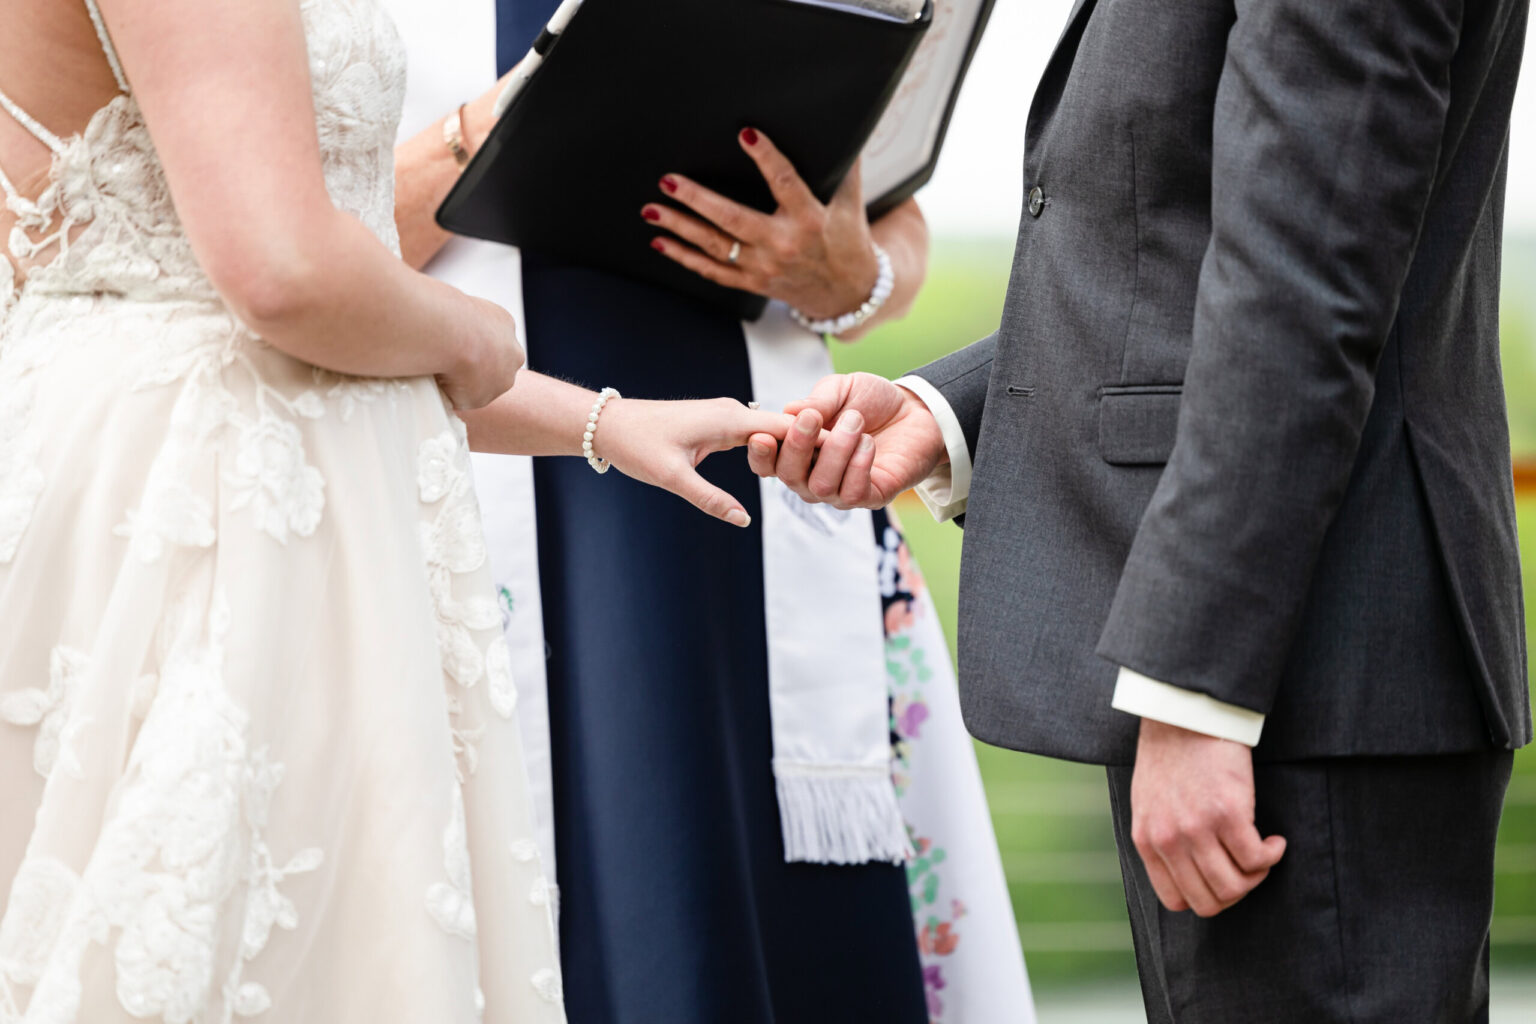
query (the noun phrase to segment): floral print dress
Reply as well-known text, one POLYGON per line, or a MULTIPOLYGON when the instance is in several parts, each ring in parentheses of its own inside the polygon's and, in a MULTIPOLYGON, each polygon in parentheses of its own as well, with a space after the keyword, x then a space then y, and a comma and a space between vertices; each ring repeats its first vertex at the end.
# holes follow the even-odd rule
POLYGON ((997 1021, 1032 1024, 1033 1004, 1012 908, 972 744, 962 722, 954 671, 932 598, 893 512, 875 514, 885 625, 888 680, 890 684, 894 782, 916 855, 906 869, 931 1024, 990 1024, 997 1021))

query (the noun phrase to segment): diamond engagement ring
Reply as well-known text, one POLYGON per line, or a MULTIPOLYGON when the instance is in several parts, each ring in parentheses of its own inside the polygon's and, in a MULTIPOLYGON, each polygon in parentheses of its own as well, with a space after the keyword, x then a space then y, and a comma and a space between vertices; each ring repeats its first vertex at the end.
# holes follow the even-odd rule
POLYGON ((730 250, 727 258, 727 262, 732 265, 737 264, 742 250, 742 243, 737 239, 733 244, 730 250))

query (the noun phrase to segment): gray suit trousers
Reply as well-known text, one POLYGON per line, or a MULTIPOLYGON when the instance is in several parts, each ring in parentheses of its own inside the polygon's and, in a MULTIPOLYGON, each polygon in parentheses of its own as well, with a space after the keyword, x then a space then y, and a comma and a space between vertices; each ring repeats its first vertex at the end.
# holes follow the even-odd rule
POLYGON ((1108 768, 1116 835, 1149 1024, 1465 1024, 1488 1021, 1488 958, 1495 835, 1514 756, 1505 750, 1465 755, 1333 759, 1255 765, 1259 831, 1287 837, 1287 852, 1269 877, 1241 902, 1211 920, 1161 907, 1129 837, 1131 768, 1108 768))

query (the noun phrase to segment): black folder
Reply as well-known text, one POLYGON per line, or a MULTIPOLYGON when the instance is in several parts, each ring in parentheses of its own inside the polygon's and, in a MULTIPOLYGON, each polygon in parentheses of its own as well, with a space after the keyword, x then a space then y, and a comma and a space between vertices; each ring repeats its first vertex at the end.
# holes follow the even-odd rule
POLYGON ((748 125, 767 132, 823 202, 830 200, 864 147, 932 20, 931 0, 913 22, 830 1, 779 0, 585 0, 559 36, 540 37, 545 59, 499 120, 437 213, 438 223, 451 232, 519 246, 682 292, 737 317, 756 320, 767 304, 760 296, 716 286, 651 249, 656 228, 639 216, 643 204, 667 201, 658 183, 664 173, 680 172, 744 204, 770 213, 776 206, 760 173, 735 138, 748 125))

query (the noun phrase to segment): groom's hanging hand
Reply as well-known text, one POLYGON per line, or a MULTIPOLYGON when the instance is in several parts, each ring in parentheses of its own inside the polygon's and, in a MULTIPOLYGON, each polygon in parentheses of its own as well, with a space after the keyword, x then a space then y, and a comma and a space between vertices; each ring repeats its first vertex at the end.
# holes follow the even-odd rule
POLYGON ((840 509, 885 507, 899 494, 928 478, 948 457, 941 429, 926 405, 911 392, 879 376, 866 373, 829 376, 820 381, 808 399, 788 405, 785 410, 797 418, 782 446, 772 437, 756 434, 748 445, 750 467, 760 476, 776 476, 805 501, 830 504, 840 509), (823 440, 820 436, 823 424, 830 429, 823 440))
POLYGON ((1210 917, 1234 905, 1260 884, 1283 855, 1287 841, 1278 835, 1262 838, 1255 824, 1255 798, 1251 750, 1244 745, 1143 718, 1132 784, 1132 839, 1161 902, 1171 911, 1193 910, 1200 917, 1210 917))

